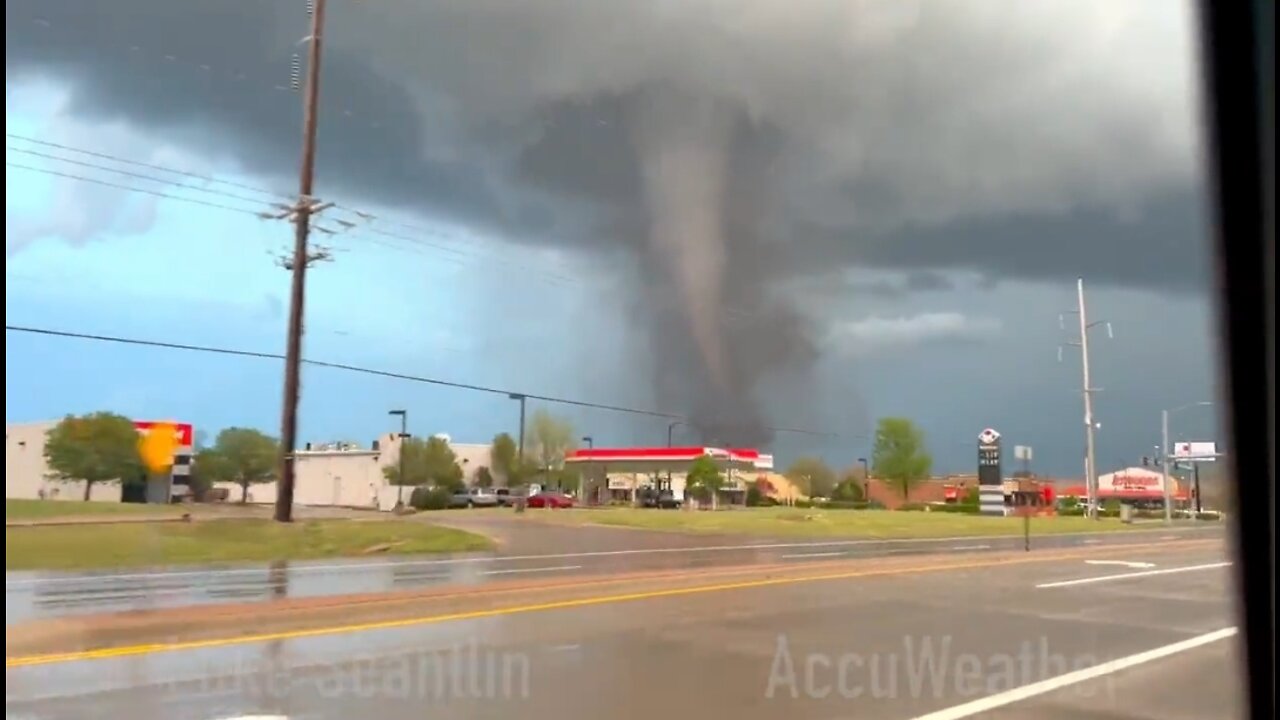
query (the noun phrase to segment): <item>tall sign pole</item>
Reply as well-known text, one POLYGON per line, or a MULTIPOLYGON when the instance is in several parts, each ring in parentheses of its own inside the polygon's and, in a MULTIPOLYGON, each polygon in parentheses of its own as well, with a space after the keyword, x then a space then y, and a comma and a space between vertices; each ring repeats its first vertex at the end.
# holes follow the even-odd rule
POLYGON ((980 433, 978 439, 978 476, 980 511, 981 515, 1005 516, 1000 433, 988 427, 980 433))

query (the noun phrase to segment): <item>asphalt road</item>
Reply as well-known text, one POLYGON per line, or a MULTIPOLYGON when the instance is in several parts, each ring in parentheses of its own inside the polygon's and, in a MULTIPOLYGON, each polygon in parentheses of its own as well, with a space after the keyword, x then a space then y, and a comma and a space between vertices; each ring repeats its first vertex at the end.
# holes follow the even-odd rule
MULTIPOLYGON (((1023 537, 815 541, 687 534, 587 526, 571 527, 525 522, 502 516, 459 513, 446 524, 494 537, 501 548, 496 553, 479 555, 335 560, 211 569, 192 568, 96 573, 6 572, 6 625, 61 616, 233 602, 251 602, 283 597, 301 597, 408 590, 447 585, 473 585, 520 576, 553 577, 647 570, 668 570, 931 553, 976 553, 1023 548, 1023 537)), ((1150 542, 1153 538, 1200 537, 1222 534, 1220 526, 1087 534, 1032 536, 1033 550, 1100 544, 1150 542)))
POLYGON ((1222 546, 1174 551, 1156 545, 1117 558, 1133 565, 1095 564, 1079 559, 787 584, 529 612, 477 619, 122 657, 6 668, 7 718, 125 718, 179 720, 275 715, 291 718, 530 718, 534 719, 708 717, 832 719, 839 718, 1243 718, 1236 654, 1239 638, 1210 636, 1236 626, 1226 550, 1222 546), (1072 671, 1096 675, 1014 701, 1006 690, 1051 685, 1072 671), (1116 660, 1134 665, 1113 671, 1116 660), (976 714, 963 708, 985 702, 976 714))

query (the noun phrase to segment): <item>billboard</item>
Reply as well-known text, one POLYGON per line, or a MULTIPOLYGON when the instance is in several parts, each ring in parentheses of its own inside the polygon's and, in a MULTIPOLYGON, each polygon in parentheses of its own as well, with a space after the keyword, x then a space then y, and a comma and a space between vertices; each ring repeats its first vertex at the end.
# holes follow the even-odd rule
POLYGON ((1178 442, 1173 445, 1172 454, 1174 461, 1215 461, 1217 454, 1216 442, 1178 442))

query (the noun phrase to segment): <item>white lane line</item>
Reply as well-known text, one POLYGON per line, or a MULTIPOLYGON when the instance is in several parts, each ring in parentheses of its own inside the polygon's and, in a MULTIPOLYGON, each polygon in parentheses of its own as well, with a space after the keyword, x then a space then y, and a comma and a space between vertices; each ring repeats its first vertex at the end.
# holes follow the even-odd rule
POLYGON ((504 569, 485 571, 480 574, 484 575, 491 575, 544 572, 555 572, 581 569, 581 565, 574 565, 572 566, 538 567, 534 568, 520 568, 504 569))
POLYGON ((989 549, 992 547, 989 545, 964 545, 962 546, 956 546, 951 548, 951 550, 956 551, 979 550, 989 549))
POLYGON ((1102 541, 1099 539, 1087 539, 1082 541, 1082 544, 1098 544, 1102 541))
MULTIPOLYGON (((834 547, 848 547, 935 544, 941 545, 969 541, 1001 541, 1020 545, 1022 537, 1014 535, 925 538, 866 539, 658 548, 639 548, 604 551, 592 551, 511 556, 496 556, 394 561, 336 563, 308 565, 298 564, 288 568, 289 574, 344 571, 362 571, 370 569, 440 566, 479 563, 501 563, 525 561, 554 560, 639 555, 684 554, 834 547)), ((29 578, 6 579, 6 587, 45 585, 64 582, 89 584, 99 582, 172 578, 203 578, 220 576, 266 574, 268 567, 251 567, 121 573, 83 574, 29 578)), ((1165 530, 1133 530, 1118 534, 1113 532, 1060 533, 1051 537, 1065 539, 1098 535, 1109 537, 1140 537, 1165 530)), ((1215 527, 1193 527, 1182 531, 1184 537, 1216 531, 1215 527)), ((1101 543, 1100 539, 1088 539, 1080 541, 1085 544, 1101 543)))
POLYGON ((783 559, 808 558, 831 557, 844 555, 844 551, 837 551, 835 552, 801 553, 797 554, 787 554, 778 556, 783 559))
POLYGON ((1053 588, 1089 584, 1117 580, 1196 571, 1226 567, 1233 564, 1229 561, 1173 568, 1107 575, 1038 584, 1035 588, 1053 588))
POLYGON ((1232 626, 1157 648, 1103 663, 1002 692, 949 708, 919 716, 913 720, 960 720, 1075 684, 1097 678, 1203 646, 1236 635, 1237 628, 1232 626))
POLYGON ((1144 562, 1137 562, 1117 560, 1086 560, 1085 563, 1092 565, 1114 565, 1140 569, 1145 568, 1152 568, 1156 567, 1156 563, 1144 562))

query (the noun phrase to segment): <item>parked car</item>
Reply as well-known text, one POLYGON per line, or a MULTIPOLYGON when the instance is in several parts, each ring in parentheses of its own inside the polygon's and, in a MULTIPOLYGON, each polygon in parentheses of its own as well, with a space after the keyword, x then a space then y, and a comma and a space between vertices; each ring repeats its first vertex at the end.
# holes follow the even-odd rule
POLYGON ((455 508, 486 507, 495 507, 499 505, 498 495, 491 490, 479 488, 472 488, 456 492, 451 496, 450 506, 455 508))
POLYGON ((509 488, 497 488, 494 492, 497 497, 498 504, 503 507, 508 507, 512 506, 520 499, 526 497, 525 492, 519 489, 513 490, 509 488))
POLYGON ((526 504, 528 508, 550 508, 554 509, 567 508, 572 508, 574 505, 574 499, 562 493, 554 492, 541 492, 529 497, 526 504))

